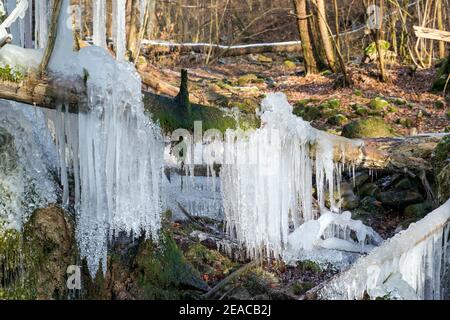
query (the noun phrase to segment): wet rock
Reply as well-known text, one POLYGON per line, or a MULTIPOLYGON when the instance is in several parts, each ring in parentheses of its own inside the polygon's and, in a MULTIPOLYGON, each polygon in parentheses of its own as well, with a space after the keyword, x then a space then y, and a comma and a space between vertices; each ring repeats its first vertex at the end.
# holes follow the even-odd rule
POLYGON ((411 204, 419 203, 423 201, 423 197, 420 193, 413 191, 384 191, 386 192, 381 192, 377 195, 377 199, 382 202, 384 206, 400 208, 403 208, 411 204))
POLYGON ((427 214, 432 211, 432 207, 430 203, 426 202, 423 203, 413 204, 406 207, 404 211, 404 214, 406 218, 413 218, 418 220, 422 218, 427 214))
POLYGON ((386 137, 390 137, 394 136, 393 130, 382 118, 376 117, 371 117, 361 120, 357 120, 350 123, 344 126, 342 132, 342 136, 349 138, 365 138, 386 137))

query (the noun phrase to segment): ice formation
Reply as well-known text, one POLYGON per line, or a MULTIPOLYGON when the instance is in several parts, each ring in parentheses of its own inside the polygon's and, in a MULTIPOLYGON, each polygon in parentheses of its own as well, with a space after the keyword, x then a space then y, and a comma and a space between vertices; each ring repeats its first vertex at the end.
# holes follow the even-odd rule
POLYGON ((125 32, 126 24, 126 19, 125 15, 126 9, 126 0, 117 0, 113 2, 113 41, 117 59, 120 60, 125 57, 126 45, 126 30, 125 32))
POLYGON ((366 253, 371 251, 373 247, 379 245, 382 241, 381 237, 371 228, 366 226, 359 220, 351 220, 351 213, 347 211, 340 214, 325 211, 324 209, 319 219, 306 222, 289 235, 287 249, 283 254, 292 254, 299 250, 305 250, 309 251, 313 250, 317 247, 360 253, 366 253))
POLYGON ((46 122, 42 111, 23 104, 0 100, 0 221, 6 222, 9 228, 19 229, 34 209, 56 202, 57 190, 50 173, 56 152, 49 133, 46 128, 46 122))
POLYGON ((77 236, 81 257, 86 258, 90 273, 94 276, 101 261, 105 273, 108 240, 119 232, 137 236, 142 232, 149 236, 157 237, 160 226, 161 202, 160 190, 163 160, 163 144, 159 127, 152 122, 144 113, 141 90, 141 80, 133 65, 124 61, 115 61, 105 49, 95 46, 83 48, 76 54, 72 52, 73 38, 71 28, 66 22, 69 18, 68 0, 64 0, 55 50, 50 61, 50 68, 54 76, 76 81, 85 76, 87 91, 87 102, 88 112, 75 115, 66 112, 63 100, 58 106, 58 110, 51 117, 54 123, 56 140, 60 151, 60 177, 64 190, 62 200, 64 205, 69 205, 68 173, 73 174, 75 182, 74 199, 77 216, 77 236))
POLYGON ((361 257, 350 269, 339 275, 324 287, 320 293, 322 299, 362 299, 366 291, 371 298, 383 297, 387 296, 391 298, 404 299, 440 299, 449 297, 450 280, 449 273, 450 261, 449 257, 450 209, 450 199, 446 203, 418 222, 410 225, 408 229, 399 233, 376 248, 367 257, 361 257))
POLYGON ((106 48, 106 15, 107 17, 106 10, 106 0, 98 0, 92 2, 93 8, 93 44, 101 47, 106 48))
POLYGON ((11 39, 16 38, 19 44, 23 43, 21 38, 24 33, 24 24, 22 23, 17 24, 13 25, 14 21, 15 23, 17 19, 24 19, 28 8, 28 1, 24 0, 12 1, 10 0, 6 2, 6 8, 8 12, 8 16, 0 25, 0 40, 9 35, 7 29, 13 29, 9 31, 15 30, 12 35, 10 35, 11 39))
POLYGON ((222 191, 224 198, 224 207, 228 232, 246 247, 250 256, 255 257, 265 254, 279 257, 287 246, 291 224, 297 229, 302 223, 319 218, 320 212, 315 211, 313 195, 313 173, 315 173, 315 186, 319 211, 325 211, 327 201, 332 212, 339 212, 339 204, 335 200, 334 193, 339 192, 340 176, 343 164, 333 161, 336 154, 344 156, 345 144, 349 142, 330 134, 313 129, 309 123, 292 114, 292 107, 283 93, 269 94, 262 103, 261 128, 243 138, 236 139, 240 132, 230 130, 226 132, 224 148, 224 164, 221 170, 222 191))

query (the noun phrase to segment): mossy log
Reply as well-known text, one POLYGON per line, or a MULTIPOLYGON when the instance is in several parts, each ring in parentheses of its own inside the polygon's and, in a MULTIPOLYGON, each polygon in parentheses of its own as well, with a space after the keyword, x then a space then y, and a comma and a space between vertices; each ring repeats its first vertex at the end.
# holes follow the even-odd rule
MULTIPOLYGON (((345 146, 345 162, 353 163, 360 168, 375 169, 381 169, 390 171, 427 172, 431 171, 430 159, 432 151, 443 136, 420 136, 405 138, 393 138, 363 139, 361 144, 355 144, 354 140, 338 137, 345 146)), ((236 120, 230 115, 218 108, 206 106, 189 102, 187 87, 187 75, 185 74, 184 88, 179 98, 172 98, 147 92, 143 94, 145 108, 151 115, 154 121, 158 121, 166 134, 178 129, 186 129, 193 132, 195 121, 202 121, 202 131, 210 129, 217 129, 222 132, 229 128, 236 128, 236 120)), ((67 90, 47 81, 38 79, 32 80, 28 79, 21 83, 0 82, 0 98, 47 108, 54 109, 57 101, 69 101, 68 107, 69 113, 86 112, 79 108, 84 105, 85 93, 67 90)), ((259 120, 255 115, 245 114, 240 117, 240 125, 245 128, 259 128, 259 120)), ((341 161, 343 156, 340 150, 335 151, 335 161, 341 161)), ((74 86, 74 88, 84 88, 84 86, 74 86)))

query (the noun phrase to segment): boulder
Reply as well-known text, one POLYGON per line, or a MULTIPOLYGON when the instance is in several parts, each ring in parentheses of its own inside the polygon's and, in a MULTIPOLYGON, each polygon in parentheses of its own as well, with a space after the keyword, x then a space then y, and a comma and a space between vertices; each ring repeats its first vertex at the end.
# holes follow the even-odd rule
POLYGON ((423 197, 420 193, 413 191, 399 191, 393 190, 395 191, 389 191, 381 192, 377 195, 377 199, 385 206, 399 208, 403 208, 411 204, 419 203, 424 201, 423 197))
POLYGON ((377 117, 370 117, 366 119, 358 120, 351 122, 344 126, 341 135, 348 138, 365 138, 388 137, 393 137, 394 135, 393 129, 381 118, 377 117))

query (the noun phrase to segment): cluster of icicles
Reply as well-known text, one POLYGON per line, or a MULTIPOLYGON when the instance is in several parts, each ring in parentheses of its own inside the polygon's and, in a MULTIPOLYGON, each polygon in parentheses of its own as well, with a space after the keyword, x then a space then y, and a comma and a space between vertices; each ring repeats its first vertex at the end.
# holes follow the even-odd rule
POLYGON ((380 247, 376 248, 367 256, 359 259, 351 268, 332 280, 321 290, 320 295, 322 299, 362 299, 366 293, 372 298, 382 297, 392 299, 450 299, 450 199, 445 204, 435 210, 424 218, 385 242, 380 247))
MULTIPOLYGON (((294 115, 285 95, 280 93, 270 95, 262 101, 261 128, 253 132, 243 139, 235 139, 236 131, 227 131, 225 136, 223 164, 220 172, 225 214, 228 233, 246 247, 249 256, 254 258, 266 256, 281 257, 287 247, 292 228, 297 229, 306 222, 317 219, 322 214, 340 213, 340 203, 336 201, 336 194, 340 193, 341 172, 345 164, 345 147, 350 142, 335 136, 312 128, 309 123, 294 115), (335 162, 336 155, 341 161, 335 162)), ((369 239, 378 244, 381 240, 368 228, 360 224, 354 225, 349 218, 346 224, 347 231, 342 240, 350 241, 350 229, 359 234, 358 240, 361 250, 369 239)), ((323 231, 311 234, 309 239, 302 239, 304 248, 307 242, 313 242, 324 235, 325 227, 323 231)), ((338 228, 331 235, 329 227, 327 233, 330 238, 339 238, 338 228)), ((323 218, 317 222, 332 226, 323 218)), ((354 142, 356 148, 360 142, 354 142)), ((333 215, 328 215, 336 222, 333 215)))
MULTIPOLYGON (((56 112, 45 112, 51 121, 59 153, 58 161, 60 180, 63 187, 61 199, 64 206, 74 203, 77 220, 77 238, 82 258, 86 258, 91 275, 95 275, 101 262, 105 273, 108 241, 120 231, 137 236, 143 231, 148 236, 157 237, 162 209, 160 192, 164 150, 160 129, 144 115, 140 79, 133 66, 121 60, 125 53, 125 0, 114 1, 113 14, 113 35, 118 61, 114 60, 102 47, 106 47, 105 0, 96 1, 94 7, 94 42, 97 46, 86 48, 77 53, 72 52, 73 41, 70 20, 69 0, 64 0, 57 41, 49 68, 63 79, 72 77, 86 77, 88 113, 69 115, 65 101, 58 103, 56 112), (69 181, 73 177, 75 189, 69 189, 69 181)), ((244 139, 235 139, 240 130, 227 130, 222 148, 223 161, 220 175, 223 203, 228 233, 246 248, 248 255, 253 258, 272 256, 278 258, 293 244, 307 250, 319 245, 325 248, 365 252, 381 242, 381 238, 371 229, 352 219, 349 213, 340 213, 339 190, 341 175, 345 165, 345 151, 348 141, 314 129, 306 122, 292 114, 292 107, 282 93, 269 95, 262 103, 261 129, 245 134, 244 139), (351 231, 356 234, 356 243, 351 236, 351 231)), ((442 294, 436 291, 441 279, 441 256, 448 250, 441 245, 448 242, 448 227, 444 227, 445 232, 436 232, 421 244, 397 253, 391 261, 379 267, 382 272, 396 270, 420 298, 436 298, 442 294)), ((55 201, 45 166, 37 163, 24 163, 22 167, 35 172, 26 173, 36 185, 35 192, 41 196, 34 200, 39 205, 55 201)), ((35 1, 37 40, 34 47, 44 47, 49 18, 47 1, 35 1)), ((19 120, 7 113, 2 113, 7 129, 12 131, 15 141, 27 141, 23 133, 32 134, 23 118, 19 120), (11 124, 19 121, 26 131, 16 133, 11 124)), ((349 285, 346 298, 358 297, 362 288, 378 288, 380 278, 371 276, 359 283, 345 279, 342 285, 349 285)), ((372 269, 361 262, 354 267, 358 275, 372 269)), ((409 245, 417 234, 400 242, 409 245)), ((215 157, 211 157, 208 168, 212 172, 215 157)), ((377 257, 372 264, 378 266, 383 257, 377 257)), ((17 184, 13 193, 24 193, 17 184)), ((383 245, 373 255, 384 253, 383 245)), ((46 157, 35 153, 39 159, 46 157)))

